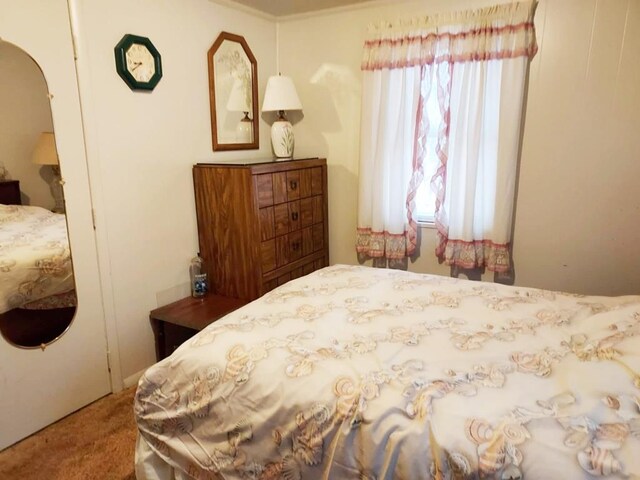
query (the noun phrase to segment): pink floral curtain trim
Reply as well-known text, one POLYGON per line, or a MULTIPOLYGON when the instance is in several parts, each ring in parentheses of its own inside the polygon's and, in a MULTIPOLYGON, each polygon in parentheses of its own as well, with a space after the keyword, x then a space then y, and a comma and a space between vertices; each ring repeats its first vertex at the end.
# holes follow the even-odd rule
POLYGON ((495 272, 508 272, 510 269, 510 244, 496 244, 489 240, 482 240, 466 241, 443 238, 439 231, 438 233, 438 246, 436 249, 436 255, 444 260, 445 265, 452 265, 467 269, 482 267, 495 272))
POLYGON ((436 72, 438 88, 437 92, 438 103, 441 115, 443 119, 438 132, 438 136, 436 148, 436 152, 439 162, 438 167, 430 182, 430 186, 436 196, 436 202, 434 214, 434 222, 439 233, 438 238, 438 244, 436 248, 436 254, 439 258, 438 250, 443 251, 447 238, 447 230, 448 220, 443 206, 446 190, 446 178, 448 154, 448 145, 450 122, 450 104, 452 69, 452 64, 445 65, 439 65, 436 72))
POLYGON ((407 250, 410 243, 408 232, 401 234, 393 234, 386 231, 382 232, 375 232, 370 228, 357 228, 357 235, 356 251, 369 257, 376 258, 382 257, 390 259, 400 259, 408 256, 407 250))

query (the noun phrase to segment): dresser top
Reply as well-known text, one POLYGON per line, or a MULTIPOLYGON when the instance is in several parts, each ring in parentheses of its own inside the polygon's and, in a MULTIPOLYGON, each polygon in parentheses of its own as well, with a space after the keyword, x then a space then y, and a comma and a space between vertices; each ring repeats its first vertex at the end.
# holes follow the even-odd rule
POLYGON ((265 164, 286 164, 286 163, 304 160, 314 160, 319 157, 304 157, 302 158, 282 159, 268 158, 246 159, 233 160, 220 162, 200 162, 196 165, 201 165, 206 166, 210 165, 221 166, 227 166, 231 165, 240 166, 249 166, 265 164))
POLYGON ((196 169, 245 169, 253 174, 272 173, 288 171, 322 166, 326 165, 326 159, 315 157, 310 158, 301 158, 284 160, 264 159, 253 159, 214 163, 199 163, 193 166, 195 172, 196 169))

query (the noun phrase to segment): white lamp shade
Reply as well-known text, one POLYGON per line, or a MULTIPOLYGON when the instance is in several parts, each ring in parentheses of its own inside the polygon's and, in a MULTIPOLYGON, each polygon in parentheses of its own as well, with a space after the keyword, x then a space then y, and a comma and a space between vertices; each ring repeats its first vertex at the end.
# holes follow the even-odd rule
POLYGON ((59 163, 55 143, 55 138, 53 132, 42 132, 40 135, 32 155, 32 162, 41 165, 58 165, 59 163))
POLYGON ((226 107, 228 111, 245 112, 251 112, 252 110, 248 84, 239 79, 235 79, 233 84, 226 107))
POLYGON ((263 112, 292 110, 301 110, 302 106, 293 82, 291 78, 286 76, 272 76, 268 78, 262 109, 263 112))

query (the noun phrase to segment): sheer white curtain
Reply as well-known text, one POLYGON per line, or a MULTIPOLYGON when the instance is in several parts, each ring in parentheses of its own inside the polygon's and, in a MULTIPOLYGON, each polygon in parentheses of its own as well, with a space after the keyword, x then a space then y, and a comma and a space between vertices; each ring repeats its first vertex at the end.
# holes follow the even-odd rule
POLYGON ((430 182, 436 194, 435 222, 438 230, 437 256, 445 263, 466 268, 483 267, 497 271, 507 271, 510 267, 509 253, 524 87, 529 60, 537 51, 533 21, 536 2, 532 0, 471 11, 417 18, 394 24, 385 23, 373 27, 371 37, 365 41, 360 171, 360 185, 357 251, 373 257, 397 258, 410 255, 415 251, 417 225, 413 217, 416 190, 423 180, 425 159, 432 158, 438 167, 430 182), (399 89, 389 78, 416 79, 419 86, 399 89), (412 118, 389 115, 390 108, 407 113, 414 108, 412 118), (413 127, 413 137, 400 144, 413 127))
POLYGON ((493 271, 504 272, 510 269, 510 249, 515 186, 525 82, 529 59, 525 56, 484 61, 454 63, 452 67, 448 148, 443 194, 444 200, 436 217, 439 239, 436 253, 445 263, 465 268, 485 267, 493 271))
POLYGON ((357 248, 359 252, 374 257, 401 258, 406 255, 407 234, 406 230, 407 218, 405 204, 408 186, 411 179, 418 104, 420 93, 420 67, 364 71, 363 98, 369 99, 362 104, 361 127, 361 149, 358 216, 359 222, 357 248))

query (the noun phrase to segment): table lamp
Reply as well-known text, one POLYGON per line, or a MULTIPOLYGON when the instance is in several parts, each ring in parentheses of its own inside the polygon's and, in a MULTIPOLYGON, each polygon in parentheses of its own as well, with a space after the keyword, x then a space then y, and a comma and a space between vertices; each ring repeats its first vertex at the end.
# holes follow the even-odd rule
POLYGON ((294 141, 294 137, 292 125, 285 117, 285 111, 290 110, 301 110, 302 106, 294 85, 292 79, 286 76, 279 75, 269 77, 266 88, 262 109, 263 112, 267 112, 274 111, 278 112, 278 118, 273 124, 271 130, 271 140, 274 153, 279 158, 285 159, 293 157, 294 141))

